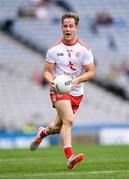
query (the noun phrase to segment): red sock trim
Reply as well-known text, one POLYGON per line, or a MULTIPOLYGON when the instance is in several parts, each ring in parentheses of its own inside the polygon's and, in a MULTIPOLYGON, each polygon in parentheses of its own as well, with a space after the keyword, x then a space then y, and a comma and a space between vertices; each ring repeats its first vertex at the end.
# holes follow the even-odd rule
POLYGON ((73 154, 72 149, 71 147, 64 147, 64 152, 66 156, 67 159, 69 159, 69 157, 73 154))

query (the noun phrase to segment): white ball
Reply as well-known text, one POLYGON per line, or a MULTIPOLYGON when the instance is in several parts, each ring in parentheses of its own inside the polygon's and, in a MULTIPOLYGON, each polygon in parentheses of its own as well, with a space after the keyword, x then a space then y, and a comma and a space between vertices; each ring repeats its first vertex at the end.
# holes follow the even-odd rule
POLYGON ((63 75, 59 75, 54 79, 55 87, 54 88, 57 93, 61 94, 65 94, 70 92, 71 90, 71 88, 72 84, 71 86, 72 80, 69 76, 65 75, 61 74, 63 75))

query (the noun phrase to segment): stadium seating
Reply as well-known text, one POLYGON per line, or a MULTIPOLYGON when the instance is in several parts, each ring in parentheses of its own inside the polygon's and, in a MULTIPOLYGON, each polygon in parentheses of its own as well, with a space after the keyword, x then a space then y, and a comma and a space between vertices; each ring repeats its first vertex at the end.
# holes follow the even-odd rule
MULTIPOLYGON (((33 82, 33 77, 36 72, 42 73, 44 56, 29 49, 1 32, 0 33, 0 108, 0 129, 4 128, 9 130, 22 129, 25 125, 30 124, 36 126, 48 124, 55 113, 55 110, 51 108, 51 104, 49 98, 48 86, 43 86, 33 82), (49 115, 45 113, 49 111, 49 115)), ((118 66, 129 57, 129 53, 128 49, 129 45, 128 38, 129 37, 128 30, 129 25, 128 18, 128 9, 129 5, 128 0, 105 0, 100 2, 99 0, 75 0, 70 2, 74 9, 81 15, 79 36, 87 42, 93 49, 96 62, 96 75, 97 79, 108 83, 108 78, 110 75, 110 67, 112 64, 118 66), (97 12, 103 11, 102 10, 108 11, 115 20, 117 24, 113 27, 100 27, 98 30, 98 34, 94 34, 91 30, 91 22, 93 22, 97 12), (124 25, 120 28, 119 20, 123 20, 124 25), (110 46, 113 42, 117 46, 110 46)), ((129 103, 126 101, 103 89, 95 84, 89 83, 85 83, 85 94, 84 99, 78 112, 75 121, 75 125, 80 125, 119 124, 129 124, 129 103)), ((18 0, 6 0, 8 1, 0 0, 0 23, 4 23, 4 20, 10 19, 14 20, 13 29, 13 33, 24 39, 30 43, 34 44, 41 49, 46 49, 61 36, 59 21, 53 21, 62 14, 61 10, 52 6, 48 7, 51 12, 49 21, 30 18, 20 18, 16 16, 19 7, 28 3, 30 1, 18 0)), ((128 82, 127 86, 123 86, 129 93, 128 82)))

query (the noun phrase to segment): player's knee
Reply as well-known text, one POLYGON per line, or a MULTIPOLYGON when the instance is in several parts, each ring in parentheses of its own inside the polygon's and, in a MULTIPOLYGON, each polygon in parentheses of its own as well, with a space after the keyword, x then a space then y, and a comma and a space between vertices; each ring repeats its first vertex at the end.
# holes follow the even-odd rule
POLYGON ((73 116, 72 115, 68 117, 63 121, 63 125, 64 124, 71 127, 73 124, 73 116))

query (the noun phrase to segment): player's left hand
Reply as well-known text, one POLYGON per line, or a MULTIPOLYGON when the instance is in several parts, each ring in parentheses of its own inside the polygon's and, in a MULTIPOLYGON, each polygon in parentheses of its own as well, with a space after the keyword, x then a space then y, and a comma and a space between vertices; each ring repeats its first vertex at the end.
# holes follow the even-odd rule
POLYGON ((78 83, 79 85, 79 79, 80 78, 76 77, 72 80, 72 89, 74 89, 77 85, 78 83))

